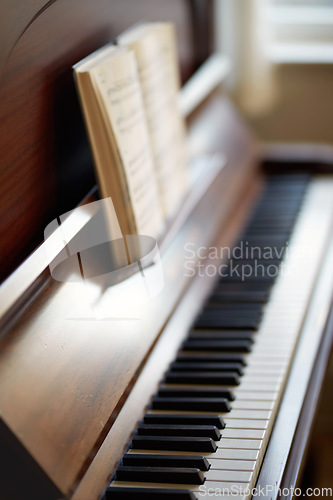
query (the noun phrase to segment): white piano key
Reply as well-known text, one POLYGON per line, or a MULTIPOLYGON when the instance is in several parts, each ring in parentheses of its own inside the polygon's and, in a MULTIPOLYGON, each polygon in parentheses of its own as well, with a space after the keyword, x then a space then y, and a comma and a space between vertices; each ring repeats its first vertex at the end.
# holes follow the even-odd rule
MULTIPOLYGON (((263 356, 270 356, 274 355, 274 351, 277 350, 272 347, 271 349, 270 349, 264 346, 263 347, 259 346, 254 346, 253 348, 253 352, 254 356, 255 354, 263 356)), ((290 349, 287 349, 283 350, 279 349, 278 348, 277 353, 280 357, 280 359, 286 360, 287 362, 290 357, 290 349)))
POLYGON ((250 382, 253 383, 260 383, 264 381, 264 382, 271 383, 279 383, 283 379, 283 375, 279 374, 259 374, 245 373, 240 385, 242 385, 242 382, 246 383, 250 382))
POLYGON ((244 375, 248 377, 255 377, 259 378, 259 376, 262 380, 267 378, 268 377, 281 377, 285 376, 286 368, 280 369, 266 369, 268 368, 263 369, 259 367, 249 367, 251 368, 246 368, 244 371, 244 375))
POLYGON ((295 341, 294 337, 289 335, 285 337, 281 337, 279 334, 277 337, 272 335, 269 336, 263 335, 257 337, 256 341, 256 345, 262 347, 267 347, 267 349, 275 348, 276 347, 281 350, 286 350, 290 348, 290 346, 294 345, 295 341))
POLYGON ((267 371, 262 369, 258 368, 251 367, 251 368, 244 370, 244 375, 243 375, 239 385, 241 385, 249 380, 254 381, 266 383, 277 383, 285 377, 286 372, 287 368, 276 370, 267 371))
POLYGON ((198 495, 198 499, 205 498, 216 498, 220 499, 231 498, 237 498, 236 494, 242 498, 250 491, 251 483, 236 482, 220 481, 215 481, 207 479, 204 484, 200 486, 196 486, 194 490, 195 494, 202 493, 206 492, 206 497, 202 495, 198 495))
POLYGON ((235 399, 236 402, 238 398, 244 400, 265 401, 272 401, 274 402, 278 397, 279 393, 276 391, 264 392, 239 390, 239 388, 235 388, 234 392, 236 396, 236 401, 235 399))
POLYGON ((252 438, 253 437, 248 438, 244 437, 240 432, 235 432, 236 436, 237 437, 233 438, 226 436, 217 443, 218 447, 217 454, 219 451, 219 449, 231 449, 254 450, 259 450, 262 448, 263 442, 264 433, 262 433, 262 437, 258 439, 252 438))
POLYGON ((274 406, 274 402, 272 401, 249 400, 244 400, 239 397, 234 401, 232 402, 232 406, 233 410, 241 410, 239 409, 246 410, 272 410, 274 406))
POLYGON ((227 495, 216 493, 215 495, 212 489, 212 493, 208 488, 207 490, 195 491, 194 493, 196 496, 196 500, 207 500, 207 499, 211 500, 215 498, 217 498, 220 500, 248 500, 250 497, 247 495, 239 495, 237 494, 227 495))
POLYGON ((221 459, 209 458, 209 462, 211 465, 212 470, 221 470, 252 471, 255 469, 256 461, 254 460, 233 460, 221 459))
POLYGON ((211 492, 208 487, 208 489, 207 490, 203 490, 197 491, 194 492, 195 495, 197 500, 207 500, 207 499, 211 500, 215 498, 217 498, 220 500, 248 500, 249 496, 244 494, 244 495, 233 494, 231 495, 226 495, 218 493, 215 494, 213 490, 211 492))
POLYGON ((255 364, 254 362, 248 360, 248 363, 244 370, 245 373, 252 372, 276 373, 285 372, 287 365, 288 367, 288 363, 275 364, 275 366, 273 363, 270 365, 266 363, 262 363, 258 360, 255 364))
POLYGON ((247 471, 215 470, 211 469, 205 472, 206 482, 207 480, 216 481, 223 481, 242 482, 247 483, 251 481, 254 472, 247 471))
POLYGON ((237 388, 237 393, 244 392, 278 392, 280 388, 281 384, 279 382, 273 383, 268 383, 250 382, 244 381, 244 383, 241 383, 237 388))
POLYGON ((226 422, 226 419, 230 420, 231 419, 244 419, 249 420, 253 419, 258 420, 268 420, 271 416, 271 411, 267 410, 237 409, 235 407, 237 400, 234 402, 232 402, 232 410, 228 413, 223 413, 223 418, 226 422))
POLYGON ((280 392, 282 383, 281 382, 277 382, 273 384, 265 384, 264 382, 260 383, 256 382, 251 383, 251 381, 247 382, 243 382, 245 383, 240 385, 234 389, 235 394, 237 389, 237 394, 242 395, 248 393, 255 392, 270 393, 275 392, 279 393, 280 392))
POLYGON ((282 358, 289 355, 290 349, 290 345, 282 345, 278 339, 273 340, 269 343, 262 341, 263 337, 259 337, 257 342, 255 342, 252 348, 252 354, 258 354, 267 353, 267 355, 273 355, 275 353, 282 358))
POLYGON ((227 428, 222 431, 222 436, 223 438, 217 444, 219 448, 223 445, 219 444, 226 440, 226 438, 239 439, 252 439, 256 440, 259 439, 263 439, 265 434, 265 430, 263 429, 253 429, 231 428, 225 427, 227 428))
POLYGON ((224 418, 224 420, 226 424, 226 428, 222 432, 222 436, 225 435, 227 430, 234 429, 261 429, 259 430, 266 429, 268 426, 269 420, 249 419, 240 419, 224 418))
POLYGON ((256 461, 259 455, 259 450, 247 449, 225 448, 218 448, 214 454, 203 454, 209 461, 214 460, 221 459, 241 461, 256 461))
POLYGON ((270 356, 263 356, 259 354, 251 353, 251 358, 248 354, 245 358, 249 366, 258 365, 258 366, 262 365, 266 365, 268 364, 271 366, 287 366, 289 361, 289 360, 284 357, 286 356, 280 357, 282 356, 275 356, 271 354, 270 356))

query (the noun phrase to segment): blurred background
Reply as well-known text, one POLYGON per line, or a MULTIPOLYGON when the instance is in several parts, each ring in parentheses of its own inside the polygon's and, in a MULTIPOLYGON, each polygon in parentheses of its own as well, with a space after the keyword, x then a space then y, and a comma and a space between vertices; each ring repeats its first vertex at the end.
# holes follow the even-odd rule
POLYGON ((215 28, 217 49, 221 51, 231 60, 232 71, 225 85, 251 124, 260 139, 267 142, 305 142, 333 143, 333 0, 215 0, 215 28))
MULTIPOLYGON (((217 50, 221 51, 231 62, 231 72, 225 82, 224 86, 248 122, 259 140, 265 143, 286 142, 312 143, 333 145, 333 0, 215 0, 215 41, 217 50)), ((333 361, 332 354, 309 448, 308 457, 304 472, 303 487, 333 487, 333 361)))

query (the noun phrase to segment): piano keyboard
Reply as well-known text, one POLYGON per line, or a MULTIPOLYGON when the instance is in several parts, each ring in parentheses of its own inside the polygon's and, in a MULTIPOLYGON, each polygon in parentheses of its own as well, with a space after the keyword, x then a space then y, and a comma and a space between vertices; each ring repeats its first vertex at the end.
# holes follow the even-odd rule
POLYGON ((329 232, 331 210, 318 210, 325 201, 332 207, 331 191, 323 192, 323 181, 315 181, 308 185, 308 177, 304 175, 277 175, 269 177, 263 194, 241 238, 236 247, 253 249, 253 255, 242 255, 229 262, 228 268, 214 289, 162 381, 148 411, 136 430, 132 441, 104 495, 106 500, 129 499, 201 499, 214 497, 241 500, 249 498, 256 481, 281 399, 318 268, 329 232), (248 273, 258 264, 257 274, 243 278, 232 272, 233 266, 237 265, 248 273))

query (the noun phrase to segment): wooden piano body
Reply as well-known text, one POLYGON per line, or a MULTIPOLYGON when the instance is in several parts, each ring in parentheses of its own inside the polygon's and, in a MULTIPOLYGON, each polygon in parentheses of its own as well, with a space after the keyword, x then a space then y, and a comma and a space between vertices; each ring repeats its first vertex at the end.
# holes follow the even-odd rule
MULTIPOLYGON (((43 244, 34 250, 42 241, 44 227, 53 219, 76 206, 94 186, 94 175, 71 73, 73 64, 139 20, 170 20, 176 22, 183 82, 187 80, 211 53, 212 2, 171 0, 167 2, 147 0, 47 2, 35 0, 24 5, 2 5, 3 39, 1 51, 1 198, 2 202, 1 239, 2 280, 7 278, 1 290, 0 391, 1 431, 1 455, 5 464, 0 486, 1 498, 8 500, 26 498, 43 499, 70 498, 74 500, 99 499, 126 448, 135 429, 170 362, 214 283, 214 278, 188 278, 184 273, 184 246, 189 242, 201 247, 233 245, 262 186, 262 157, 255 141, 227 98, 215 91, 188 117, 189 141, 208 165, 226 156, 227 161, 207 186, 194 185, 191 208, 162 253, 164 290, 148 302, 136 303, 135 276, 109 290, 110 316, 102 319, 94 317, 91 304, 100 297, 101 291, 91 284, 60 283, 51 279, 43 244)), ((277 444, 281 424, 278 417, 259 480, 263 484, 296 484, 331 343, 332 318, 329 314, 331 284, 325 274, 316 288, 316 300, 323 304, 321 326, 317 328, 318 347, 313 354, 316 359, 303 373, 306 383, 304 396, 295 408, 284 439, 277 444)), ((291 159, 280 149, 266 163, 269 168, 298 168, 304 159, 308 170, 331 170, 330 158, 316 158, 301 151, 291 159)), ((291 375, 286 392, 292 400, 300 373, 291 375)), ((287 397, 281 412, 291 412, 287 397)), ((313 305, 311 321, 316 322, 318 311, 313 305)), ((69 229, 74 238, 77 230, 74 224, 69 229)), ((87 200, 96 200, 96 191, 87 200)))

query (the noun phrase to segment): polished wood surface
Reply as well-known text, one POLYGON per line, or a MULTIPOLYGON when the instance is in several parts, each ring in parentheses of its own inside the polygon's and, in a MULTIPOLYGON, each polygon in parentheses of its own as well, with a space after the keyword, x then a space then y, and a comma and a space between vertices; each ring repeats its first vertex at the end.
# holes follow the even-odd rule
MULTIPOLYGON (((174 360, 178 349, 192 324, 194 318, 212 289, 217 277, 211 277, 208 272, 205 277, 196 276, 189 285, 185 294, 164 329, 156 344, 151 355, 147 360, 137 380, 120 411, 118 417, 104 441, 73 494, 73 500, 83 500, 98 499, 109 481, 127 448, 139 420, 143 417, 150 399, 156 391, 160 381, 169 364, 174 360)), ((243 227, 262 186, 262 180, 260 176, 254 176, 248 183, 247 188, 232 214, 224 223, 209 244, 214 247, 219 248, 232 246, 238 237, 240 228, 243 227)), ((203 261, 204 266, 215 266, 217 262, 207 256, 203 261)))
MULTIPOLYGON (((200 63, 210 49, 209 41, 194 45, 195 34, 194 23, 202 21, 202 13, 198 18, 196 2, 172 0, 167 2, 152 0, 112 0, 91 0, 53 1, 31 0, 27 2, 2 2, 0 9, 1 28, 0 51, 0 96, 1 100, 0 121, 0 198, 2 202, 2 215, 0 223, 1 281, 12 272, 43 239, 43 229, 51 219, 74 207, 86 194, 95 182, 91 158, 72 77, 72 65, 95 49, 108 42, 129 26, 141 20, 172 21, 176 24, 182 76, 185 81, 200 63)), ((212 6, 207 0, 204 12, 212 6)))
POLYGON ((0 344, 1 416, 27 450, 61 491, 65 494, 70 493, 86 470, 114 422, 139 369, 175 307, 189 285, 189 280, 184 273, 184 245, 188 242, 208 246, 221 224, 226 223, 249 187, 258 170, 257 149, 246 128, 226 98, 216 93, 192 116, 189 137, 191 143, 201 144, 200 154, 224 153, 228 159, 227 164, 163 255, 164 290, 149 302, 132 306, 138 299, 133 292, 139 274, 108 291, 109 317, 97 321, 90 304, 98 298, 100 291, 93 286, 69 283, 59 284, 48 278, 30 305, 12 325, 0 344), (206 220, 212 212, 214 217, 208 226, 206 220))
MULTIPOLYGON (((201 247, 212 244, 227 245, 237 236, 260 182, 257 147, 247 128, 225 97, 215 92, 190 117, 189 141, 194 155, 211 157, 220 153, 227 158, 227 164, 164 251, 162 261, 165 283, 163 291, 149 302, 140 302, 132 289, 137 276, 107 292, 105 300, 110 306, 109 316, 97 319, 91 304, 101 300, 101 290, 89 284, 58 283, 52 280, 47 269, 35 276, 29 267, 24 269, 29 283, 2 322, 0 346, 0 440, 2 456, 13 475, 9 477, 7 494, 18 476, 22 485, 8 495, 8 500, 26 497, 45 500, 62 497, 97 500, 128 442, 136 420, 133 409, 142 411, 157 382, 152 373, 161 373, 212 284, 210 280, 198 288, 193 288, 193 282, 184 276, 184 245, 190 241, 201 247), (149 357, 155 345, 164 363, 149 357), (172 342, 163 340, 163 328, 172 332, 172 342), (129 425, 117 416, 126 414, 130 418, 129 425)), ((56 216, 74 207, 86 194, 95 182, 89 149, 72 79, 71 65, 108 41, 132 24, 141 20, 170 20, 176 23, 183 82, 211 52, 210 30, 212 1, 208 0, 70 0, 29 0, 20 2, 2 2, 0 9, 0 95, 1 99, 0 122, 0 195, 3 209, 0 224, 1 280, 10 274, 42 240, 44 227, 56 216)), ((272 154, 268 162, 281 168, 279 155, 272 154)), ((2 293, 6 295, 13 292, 5 286, 2 293)))

